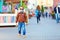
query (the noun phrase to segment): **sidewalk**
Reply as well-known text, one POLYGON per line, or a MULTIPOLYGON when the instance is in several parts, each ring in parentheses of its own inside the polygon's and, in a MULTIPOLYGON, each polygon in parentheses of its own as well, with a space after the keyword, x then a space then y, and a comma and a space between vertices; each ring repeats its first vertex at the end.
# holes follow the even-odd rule
POLYGON ((17 27, 10 27, 4 28, 0 28, 0 40, 56 40, 60 40, 60 23, 56 24, 58 23, 54 22, 56 21, 48 18, 41 18, 41 20, 39 24, 36 23, 36 17, 35 19, 34 17, 30 19, 29 25, 26 26, 27 33, 26 36, 28 36, 24 39, 22 38, 24 37, 18 37, 18 31, 17 33, 18 29, 17 27))

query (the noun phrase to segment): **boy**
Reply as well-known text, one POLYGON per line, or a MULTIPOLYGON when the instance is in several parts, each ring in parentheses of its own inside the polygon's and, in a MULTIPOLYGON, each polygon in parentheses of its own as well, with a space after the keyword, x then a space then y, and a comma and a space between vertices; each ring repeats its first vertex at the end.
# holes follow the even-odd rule
POLYGON ((16 24, 18 21, 18 32, 19 34, 17 35, 21 35, 21 31, 23 27, 23 33, 24 37, 26 34, 25 23, 27 21, 27 17, 25 11, 24 13, 24 8, 22 7, 20 7, 20 11, 17 15, 16 20, 16 24))

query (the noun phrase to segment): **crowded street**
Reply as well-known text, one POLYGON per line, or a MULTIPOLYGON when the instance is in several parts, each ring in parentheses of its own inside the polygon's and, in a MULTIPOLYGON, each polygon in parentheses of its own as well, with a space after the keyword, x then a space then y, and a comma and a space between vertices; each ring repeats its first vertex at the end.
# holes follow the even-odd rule
POLYGON ((36 20, 36 18, 34 17, 32 17, 29 21, 28 25, 26 25, 26 38, 24 38, 21 36, 22 37, 18 36, 18 31, 17 33, 18 27, 6 27, 0 28, 0 40, 60 40, 60 23, 58 23, 57 25, 56 20, 49 18, 42 18, 41 16, 41 19, 39 23, 37 25, 36 20))
POLYGON ((60 0, 0 0, 0 40, 60 40, 60 0))

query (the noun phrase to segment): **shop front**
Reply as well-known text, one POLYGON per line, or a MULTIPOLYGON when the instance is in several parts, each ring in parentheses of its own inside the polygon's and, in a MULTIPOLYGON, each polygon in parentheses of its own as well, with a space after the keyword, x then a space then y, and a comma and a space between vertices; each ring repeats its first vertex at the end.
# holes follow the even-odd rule
MULTIPOLYGON (((18 9, 20 7, 20 0, 0 0, 0 26, 15 26, 16 24, 16 16, 15 11, 16 5, 18 9), (18 3, 19 5, 17 5, 18 3)), ((24 1, 24 3, 28 1, 26 0, 22 0, 23 3, 24 1)))

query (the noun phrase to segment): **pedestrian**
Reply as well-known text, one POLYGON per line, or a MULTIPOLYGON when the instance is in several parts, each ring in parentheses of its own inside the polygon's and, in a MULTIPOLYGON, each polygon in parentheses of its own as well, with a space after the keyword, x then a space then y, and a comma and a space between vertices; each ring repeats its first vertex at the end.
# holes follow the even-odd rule
POLYGON ((45 11, 45 15, 47 19, 49 13, 48 6, 45 11))
POLYGON ((16 23, 18 23, 18 35, 22 36, 21 35, 22 33, 21 32, 23 29, 23 36, 27 35, 26 34, 25 22, 27 22, 27 17, 25 11, 24 13, 24 9, 21 5, 20 10, 20 11, 17 15, 16 19, 16 23))
POLYGON ((38 5, 35 12, 37 20, 37 23, 39 23, 41 14, 40 10, 40 6, 38 5))
POLYGON ((48 14, 46 11, 46 17, 47 19, 47 14, 48 14))

